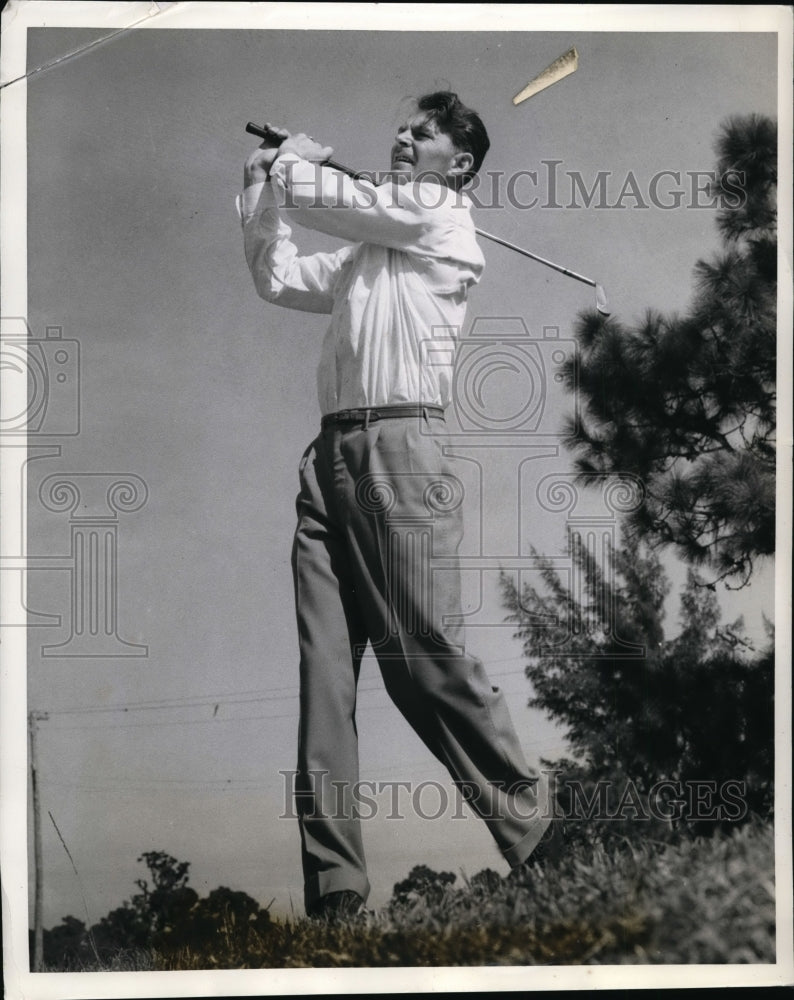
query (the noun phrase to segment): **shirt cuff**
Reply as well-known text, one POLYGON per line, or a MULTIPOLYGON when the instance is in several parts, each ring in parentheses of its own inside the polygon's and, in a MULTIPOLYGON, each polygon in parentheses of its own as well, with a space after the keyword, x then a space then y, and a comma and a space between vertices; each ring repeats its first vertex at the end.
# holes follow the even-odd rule
POLYGON ((289 167, 299 164, 311 162, 305 160, 293 153, 288 153, 276 157, 271 165, 269 173, 270 178, 278 180, 285 189, 287 187, 287 183, 290 178, 290 172, 289 167))
POLYGON ((262 181, 246 187, 242 193, 236 197, 235 203, 238 215, 243 223, 247 222, 261 211, 265 209, 278 207, 272 185, 268 182, 262 181))

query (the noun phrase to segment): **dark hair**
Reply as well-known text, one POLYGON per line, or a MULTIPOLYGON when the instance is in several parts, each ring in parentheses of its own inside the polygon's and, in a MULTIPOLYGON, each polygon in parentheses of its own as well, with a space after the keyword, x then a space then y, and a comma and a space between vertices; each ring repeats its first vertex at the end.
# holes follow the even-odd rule
POLYGON ((419 97, 416 103, 418 110, 425 112, 436 124, 439 130, 448 135, 458 150, 471 153, 474 159, 472 169, 462 177, 461 183, 471 180, 478 171, 489 148, 490 142, 484 125, 477 112, 463 104, 455 93, 448 91, 439 91, 419 97))

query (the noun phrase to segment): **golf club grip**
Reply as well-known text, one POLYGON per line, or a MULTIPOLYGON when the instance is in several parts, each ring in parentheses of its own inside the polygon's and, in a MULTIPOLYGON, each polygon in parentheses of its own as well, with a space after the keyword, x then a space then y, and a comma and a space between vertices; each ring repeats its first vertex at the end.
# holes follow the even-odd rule
MULTIPOLYGON (((324 165, 346 174, 355 179, 371 180, 370 175, 364 172, 358 172, 331 159, 324 161, 324 165)), ((274 133, 269 129, 258 126, 254 123, 248 122, 245 128, 246 132, 263 139, 270 139, 274 138, 274 133)))

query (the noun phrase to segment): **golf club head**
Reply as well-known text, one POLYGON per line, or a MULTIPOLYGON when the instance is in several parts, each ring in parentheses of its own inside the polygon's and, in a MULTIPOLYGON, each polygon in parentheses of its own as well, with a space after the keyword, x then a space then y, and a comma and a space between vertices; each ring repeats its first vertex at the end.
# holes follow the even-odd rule
POLYGON ((567 76, 576 71, 578 67, 578 54, 576 48, 574 46, 550 64, 521 91, 513 99, 513 104, 517 105, 538 93, 567 76))
POLYGON ((606 295, 603 286, 597 284, 595 285, 596 295, 596 308, 599 313, 605 316, 610 316, 610 311, 608 307, 606 295))

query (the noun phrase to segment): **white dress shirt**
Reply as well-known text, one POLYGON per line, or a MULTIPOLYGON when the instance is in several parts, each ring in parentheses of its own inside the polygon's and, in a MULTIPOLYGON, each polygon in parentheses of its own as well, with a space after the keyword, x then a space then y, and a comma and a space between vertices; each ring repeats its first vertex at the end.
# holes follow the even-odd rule
POLYGON ((433 181, 375 186, 287 153, 273 161, 269 181, 247 187, 236 202, 242 222, 246 257, 258 294, 267 301, 290 308, 331 315, 331 323, 324 340, 318 372, 318 395, 322 414, 349 408, 409 402, 449 404, 455 344, 463 324, 468 288, 479 280, 485 261, 476 240, 469 198, 433 181), (335 252, 299 256, 284 216, 305 227, 348 240, 353 244, 335 252))

